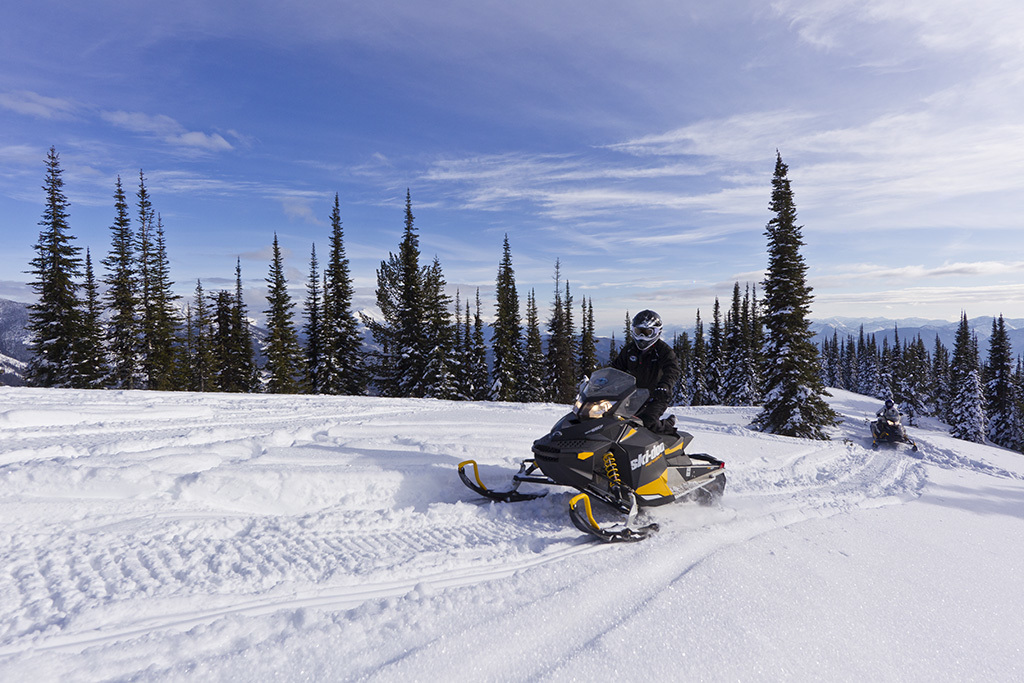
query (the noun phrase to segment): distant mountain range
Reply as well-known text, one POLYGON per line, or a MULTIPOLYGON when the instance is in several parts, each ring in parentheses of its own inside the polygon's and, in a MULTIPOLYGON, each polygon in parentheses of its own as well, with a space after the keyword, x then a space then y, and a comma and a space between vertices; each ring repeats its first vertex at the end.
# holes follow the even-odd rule
POLYGON ((28 310, 25 304, 4 299, 0 299, 0 385, 17 386, 24 384, 23 375, 31 356, 27 347, 28 338, 25 329, 28 319, 28 310))
MULTIPOLYGON (((921 336, 930 354, 933 349, 936 337, 951 351, 959 322, 913 318, 900 319, 831 317, 812 321, 810 328, 815 333, 814 342, 819 345, 825 339, 831 340, 835 333, 842 342, 852 336, 856 341, 862 327, 866 335, 874 335, 879 347, 886 338, 892 345, 897 329, 901 343, 921 336)), ((26 304, 0 298, 0 385, 18 386, 24 384, 24 371, 30 358, 25 329, 28 319, 28 312, 26 304)), ((986 354, 993 321, 992 317, 980 317, 969 320, 972 329, 977 336, 983 359, 986 354)), ((1004 319, 1015 354, 1024 354, 1024 319, 1004 319)), ((610 339, 603 338, 598 341, 598 359, 603 362, 608 358, 610 339)), ((683 328, 668 330, 666 336, 671 343, 671 334, 682 332, 683 328)), ((256 330, 256 336, 262 335, 263 330, 256 330)), ((621 338, 616 343, 621 346, 621 338)))

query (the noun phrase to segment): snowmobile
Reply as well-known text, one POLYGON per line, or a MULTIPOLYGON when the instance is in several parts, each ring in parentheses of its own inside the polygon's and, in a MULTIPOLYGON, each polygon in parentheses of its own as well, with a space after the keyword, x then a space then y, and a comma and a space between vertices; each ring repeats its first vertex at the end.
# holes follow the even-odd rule
POLYGON ((870 426, 872 435, 872 448, 877 449, 880 443, 895 443, 893 444, 905 443, 912 446, 912 451, 917 452, 918 448, 917 444, 908 436, 902 426, 899 417, 895 420, 889 419, 881 415, 878 419, 870 422, 870 426))
POLYGON ((706 454, 686 454, 685 449, 693 438, 691 434, 672 429, 669 433, 657 433, 645 428, 636 413, 650 397, 647 389, 637 389, 634 376, 612 368, 602 368, 582 381, 572 410, 558 421, 549 433, 533 442, 532 457, 523 460, 508 490, 489 489, 481 480, 476 461, 468 460, 458 464, 459 476, 468 488, 493 501, 514 502, 534 499, 544 496, 546 492, 521 492, 518 487, 524 483, 572 487, 581 492, 570 500, 570 519, 578 529, 605 542, 626 542, 642 540, 659 529, 657 523, 637 524, 638 508, 666 504, 684 498, 711 505, 723 494, 726 482, 723 461, 706 454), (625 522, 602 526, 593 517, 591 496, 626 515, 625 522), (472 479, 466 471, 472 466, 472 479))

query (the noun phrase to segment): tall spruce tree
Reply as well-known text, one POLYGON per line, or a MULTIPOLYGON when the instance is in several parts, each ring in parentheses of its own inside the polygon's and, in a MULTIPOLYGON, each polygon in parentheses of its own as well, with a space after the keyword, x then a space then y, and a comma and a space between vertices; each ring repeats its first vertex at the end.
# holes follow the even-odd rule
POLYGON ((560 262, 556 260, 554 277, 555 283, 554 299, 552 303, 551 314, 547 326, 548 333, 547 374, 545 382, 550 392, 549 399, 559 403, 570 403, 574 400, 577 381, 575 365, 576 357, 574 349, 571 319, 569 315, 571 311, 571 298, 567 287, 563 300, 560 278, 560 262))
POLYGON ((817 349, 811 341, 808 316, 812 298, 811 289, 806 283, 806 265, 800 250, 803 243, 801 229, 796 223, 796 210, 786 164, 782 162, 781 154, 777 154, 770 208, 775 214, 766 227, 769 259, 764 287, 764 322, 766 333, 764 353, 766 363, 764 405, 752 424, 761 431, 790 436, 817 439, 830 439, 826 428, 838 423, 838 417, 823 397, 828 395, 822 383, 817 349))
POLYGON ((189 352, 189 388, 193 391, 205 392, 213 390, 216 386, 216 364, 214 354, 214 344, 213 315, 210 302, 202 285, 201 280, 197 279, 194 297, 189 309, 191 317, 191 342, 189 352))
POLYGON ((158 214, 155 228, 151 261, 149 269, 150 280, 149 320, 152 327, 146 331, 149 353, 145 359, 150 389, 169 390, 181 389, 184 383, 180 355, 180 332, 182 323, 176 303, 180 298, 173 290, 162 217, 158 214))
POLYGON ((306 385, 310 393, 317 394, 326 393, 325 375, 323 366, 324 358, 323 299, 315 243, 311 246, 310 271, 306 286, 307 294, 303 308, 306 321, 303 327, 305 335, 304 358, 305 377, 306 385))
POLYGON ((505 401, 515 401, 520 399, 520 386, 524 364, 522 344, 522 333, 519 303, 508 235, 504 237, 502 258, 500 262, 496 279, 496 315, 491 325, 493 329, 491 346, 493 359, 491 392, 490 396, 492 400, 505 401))
POLYGON ((936 335, 932 358, 932 376, 934 384, 934 399, 935 405, 933 414, 948 423, 950 419, 950 414, 952 391, 952 378, 950 370, 951 361, 949 351, 942 342, 940 338, 936 335))
POLYGON ((693 349, 688 333, 684 331, 673 339, 673 347, 680 364, 680 378, 674 389, 672 399, 673 405, 686 406, 691 405, 692 398, 691 389, 693 354, 693 349))
POLYGON ((705 377, 708 393, 707 403, 716 405, 725 403, 724 379, 726 363, 723 326, 719 299, 715 296, 712 322, 708 330, 708 338, 705 368, 705 377))
POLYGON ((91 389, 102 388, 109 377, 109 369, 106 360, 103 323, 101 318, 102 308, 98 287, 94 274, 90 253, 87 248, 85 262, 85 278, 83 286, 84 295, 80 331, 76 341, 77 345, 74 386, 91 389))
POLYGON ((491 386, 487 360, 487 349, 484 331, 484 324, 481 313, 481 304, 479 287, 476 292, 472 334, 470 346, 469 365, 470 363, 469 373, 472 389, 472 399, 476 401, 488 400, 491 386))
POLYGON ((294 306, 287 288, 282 256, 277 235, 275 231, 272 247, 272 260, 266 281, 268 285, 268 293, 266 297, 269 305, 266 310, 267 336, 262 345, 266 359, 264 370, 266 378, 265 385, 266 392, 275 394, 298 393, 302 387, 301 377, 302 355, 293 321, 292 309, 294 306))
POLYGON ((377 304, 383 317, 379 321, 366 315, 363 319, 378 346, 373 362, 374 382, 382 396, 423 397, 425 393, 424 376, 427 359, 431 346, 426 334, 427 324, 423 291, 427 269, 421 268, 418 237, 411 208, 411 195, 407 190, 403 238, 397 254, 391 252, 387 261, 382 261, 377 273, 377 304))
POLYGON ((526 339, 521 399, 525 402, 542 402, 546 397, 544 382, 546 363, 539 320, 539 313, 536 301, 535 290, 530 290, 527 299, 527 305, 525 335, 526 339))
POLYGON ((726 317, 723 345, 723 356, 725 363, 722 398, 726 405, 741 406, 749 406, 755 403, 757 395, 755 387, 756 379, 748 334, 745 323, 743 306, 740 295, 739 283, 735 282, 731 308, 726 317))
POLYGON ((253 338, 246 306, 239 257, 236 261, 234 296, 226 293, 216 298, 216 314, 218 326, 216 353, 218 360, 218 386, 221 391, 232 392, 251 393, 258 388, 258 373, 254 357, 253 338))
POLYGON ((447 284, 438 258, 436 256, 423 277, 422 306, 427 344, 425 348, 425 361, 422 382, 422 396, 427 398, 456 399, 459 393, 456 385, 453 352, 455 348, 455 332, 451 319, 450 307, 452 302, 446 291, 447 284))
POLYGON ((705 375, 706 361, 707 357, 705 337, 703 331, 703 324, 699 309, 696 310, 693 351, 691 366, 691 373, 689 379, 689 394, 691 398, 691 405, 698 406, 708 404, 709 396, 705 375))
POLYGON ((583 298, 581 310, 581 330, 579 346, 579 354, 578 373, 582 376, 590 376, 597 367, 597 354, 593 305, 593 299, 583 298))
POLYGON ((1017 410, 1017 402, 1016 389, 1013 377, 1014 367, 1012 347, 1002 313, 998 318, 993 320, 992 333, 989 342, 989 350, 986 372, 985 392, 986 400, 985 407, 988 418, 988 437, 992 442, 1004 447, 1016 450, 1021 448, 1019 414, 1017 410))
MULTIPOLYGON (((362 349, 362 340, 356 316, 352 309, 354 288, 344 242, 344 233, 340 213, 339 197, 336 193, 330 218, 331 228, 328 260, 324 272, 325 282, 323 295, 322 334, 322 361, 318 379, 323 393, 350 395, 366 394, 368 372, 362 349)), ((421 276, 418 271, 418 244, 412 223, 411 204, 407 194, 407 232, 403 245, 402 258, 412 258, 415 282, 404 285, 415 289, 421 276)), ((397 274, 405 272, 403 265, 397 274)), ((396 387, 396 395, 402 394, 396 387)))
POLYGON ((106 338, 111 370, 110 386, 119 389, 133 389, 139 386, 140 378, 139 355, 140 333, 138 316, 139 300, 135 256, 135 243, 127 201, 119 175, 115 187, 115 217, 111 229, 111 246, 107 257, 102 262, 107 272, 104 282, 107 286, 105 301, 110 313, 106 331, 106 338))
POLYGON ((69 203, 64 193, 63 171, 55 148, 51 147, 47 155, 45 180, 43 186, 46 196, 45 210, 38 224, 42 227, 35 247, 36 255, 30 263, 33 279, 30 284, 37 296, 37 302, 29 306, 27 330, 29 337, 28 347, 32 354, 27 371, 27 380, 31 385, 46 387, 71 387, 78 373, 74 365, 76 358, 76 341, 80 332, 81 314, 76 278, 81 274, 82 261, 79 255, 81 248, 74 245, 74 238, 69 232, 69 203))
POLYGON ((966 313, 962 313, 961 320, 957 330, 950 369, 951 379, 951 399, 949 421, 951 428, 950 433, 956 438, 983 444, 987 430, 983 387, 981 379, 977 342, 970 329, 966 313))

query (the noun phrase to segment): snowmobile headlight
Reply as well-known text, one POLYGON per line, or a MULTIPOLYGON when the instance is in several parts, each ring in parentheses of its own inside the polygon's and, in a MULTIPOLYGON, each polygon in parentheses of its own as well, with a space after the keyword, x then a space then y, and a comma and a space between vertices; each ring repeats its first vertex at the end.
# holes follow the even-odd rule
POLYGON ((612 401, 603 398, 603 400, 588 402, 581 405, 577 402, 576 413, 581 418, 595 419, 602 417, 613 408, 614 405, 612 401))

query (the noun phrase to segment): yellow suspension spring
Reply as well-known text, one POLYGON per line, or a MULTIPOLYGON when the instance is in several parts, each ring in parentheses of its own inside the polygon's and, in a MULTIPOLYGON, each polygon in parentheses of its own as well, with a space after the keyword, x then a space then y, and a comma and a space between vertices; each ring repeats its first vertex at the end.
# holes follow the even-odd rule
POLYGON ((613 453, 607 452, 603 457, 603 462, 606 474, 613 488, 622 484, 618 468, 613 453))

